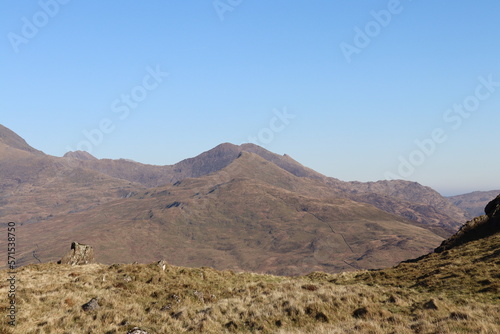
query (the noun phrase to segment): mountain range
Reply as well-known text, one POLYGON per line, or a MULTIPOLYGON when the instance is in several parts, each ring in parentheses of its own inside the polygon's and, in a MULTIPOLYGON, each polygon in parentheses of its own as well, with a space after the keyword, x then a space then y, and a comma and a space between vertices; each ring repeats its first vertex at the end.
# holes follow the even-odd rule
POLYGON ((435 248, 472 216, 465 199, 445 198, 433 189, 409 181, 347 182, 325 176, 304 166, 287 155, 279 155, 253 144, 236 145, 225 143, 199 155, 168 166, 154 166, 123 159, 98 159, 86 152, 69 152, 63 157, 53 157, 33 148, 14 132, 0 125, 0 216, 4 226, 9 220, 18 224, 19 264, 59 260, 72 240, 93 245, 100 263, 138 262, 143 263, 163 259, 173 264, 187 266, 210 266, 216 268, 293 275, 319 270, 333 273, 347 270, 388 267, 408 258, 420 256, 435 248))

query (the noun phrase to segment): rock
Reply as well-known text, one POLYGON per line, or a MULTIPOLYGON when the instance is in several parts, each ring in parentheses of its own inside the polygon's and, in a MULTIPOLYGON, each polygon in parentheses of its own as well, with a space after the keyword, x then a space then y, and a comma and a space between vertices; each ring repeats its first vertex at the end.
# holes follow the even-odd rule
POLYGON ((238 325, 233 321, 231 321, 229 322, 224 325, 227 329, 232 330, 236 330, 238 329, 238 325))
POLYGON ((184 314, 183 310, 178 312, 171 312, 170 315, 173 319, 177 319, 177 320, 182 318, 184 314))
POLYGON ((394 295, 390 295, 388 299, 387 298, 386 303, 396 304, 397 305, 401 303, 401 302, 400 298, 394 295))
POLYGON ((495 199, 488 203, 486 207, 485 208, 485 214, 490 217, 496 214, 497 214, 500 209, 500 195, 495 198, 495 199))
POLYGON ((322 312, 318 312, 317 314, 316 312, 315 318, 317 321, 322 322, 328 323, 329 321, 328 317, 322 312))
POLYGON ((369 309, 367 307, 363 307, 355 310, 352 314, 353 317, 356 318, 364 318, 368 317, 371 313, 369 309))
POLYGON ((204 302, 204 295, 203 293, 196 290, 195 289, 194 294, 201 302, 204 302))
POLYGON ((127 332, 127 334, 149 334, 148 332, 137 327, 134 327, 133 329, 127 332))
POLYGON ((165 271, 167 263, 165 260, 161 260, 157 262, 157 266, 163 271, 165 271))
POLYGON ((485 207, 485 213, 487 214, 477 217, 463 225, 458 232, 443 242, 439 247, 435 249, 435 253, 440 253, 466 243, 484 238, 500 232, 500 196, 498 196, 485 207))
POLYGON ((423 305, 424 308, 428 310, 437 310, 438 308, 438 307, 437 303, 435 299, 431 299, 423 305))
POLYGON ((172 309, 172 305, 170 304, 166 304, 168 305, 164 305, 160 310, 161 311, 167 311, 172 309))
POLYGON ((96 298, 92 298, 90 301, 82 305, 82 307, 83 311, 87 312, 96 310, 100 307, 98 303, 98 299, 96 298))
POLYGON ((80 244, 77 242, 73 242, 71 245, 71 251, 66 254, 58 263, 59 264, 80 265, 94 263, 95 261, 93 248, 88 245, 80 244))

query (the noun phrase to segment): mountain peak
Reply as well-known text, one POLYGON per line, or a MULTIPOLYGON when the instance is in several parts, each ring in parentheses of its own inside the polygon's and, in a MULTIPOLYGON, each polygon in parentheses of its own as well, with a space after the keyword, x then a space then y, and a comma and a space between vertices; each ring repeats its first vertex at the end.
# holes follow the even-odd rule
POLYGON ((28 145, 26 141, 14 132, 8 128, 0 124, 0 143, 2 143, 9 147, 25 151, 39 155, 44 155, 44 153, 40 151, 35 149, 29 145, 28 145))
POLYGON ((63 157, 68 158, 80 160, 99 160, 93 156, 89 153, 85 151, 69 151, 71 152, 67 152, 63 157))

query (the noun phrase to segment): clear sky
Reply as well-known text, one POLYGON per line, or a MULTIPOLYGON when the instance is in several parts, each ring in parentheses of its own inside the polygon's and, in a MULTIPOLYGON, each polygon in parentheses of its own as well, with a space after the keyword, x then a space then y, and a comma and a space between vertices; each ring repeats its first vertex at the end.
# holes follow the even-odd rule
POLYGON ((417 0, 365 1, 217 0, 194 1, 166 0, 130 1, 25 0, 0 2, 0 89, 0 123, 15 131, 35 147, 51 155, 61 156, 70 149, 86 149, 99 158, 127 158, 149 164, 170 164, 205 151, 223 142, 241 143, 252 141, 276 153, 288 154, 303 164, 329 176, 345 180, 373 181, 389 178, 403 178, 430 186, 446 195, 482 190, 500 189, 499 167, 500 117, 500 2, 496 0, 472 1, 417 0))

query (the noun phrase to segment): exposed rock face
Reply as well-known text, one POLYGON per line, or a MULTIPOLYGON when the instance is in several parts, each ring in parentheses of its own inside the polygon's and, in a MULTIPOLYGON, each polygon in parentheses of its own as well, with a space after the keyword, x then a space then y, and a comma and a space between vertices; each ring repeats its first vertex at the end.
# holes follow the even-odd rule
POLYGON ((486 206, 485 211, 486 215, 484 215, 477 217, 463 225, 457 233, 442 243, 434 252, 439 253, 471 241, 481 239, 495 234, 500 232, 500 194, 486 206))
POLYGON ((58 263, 60 264, 79 265, 94 263, 95 261, 93 248, 88 245, 80 244, 77 242, 73 242, 71 245, 71 251, 66 254, 58 263))

